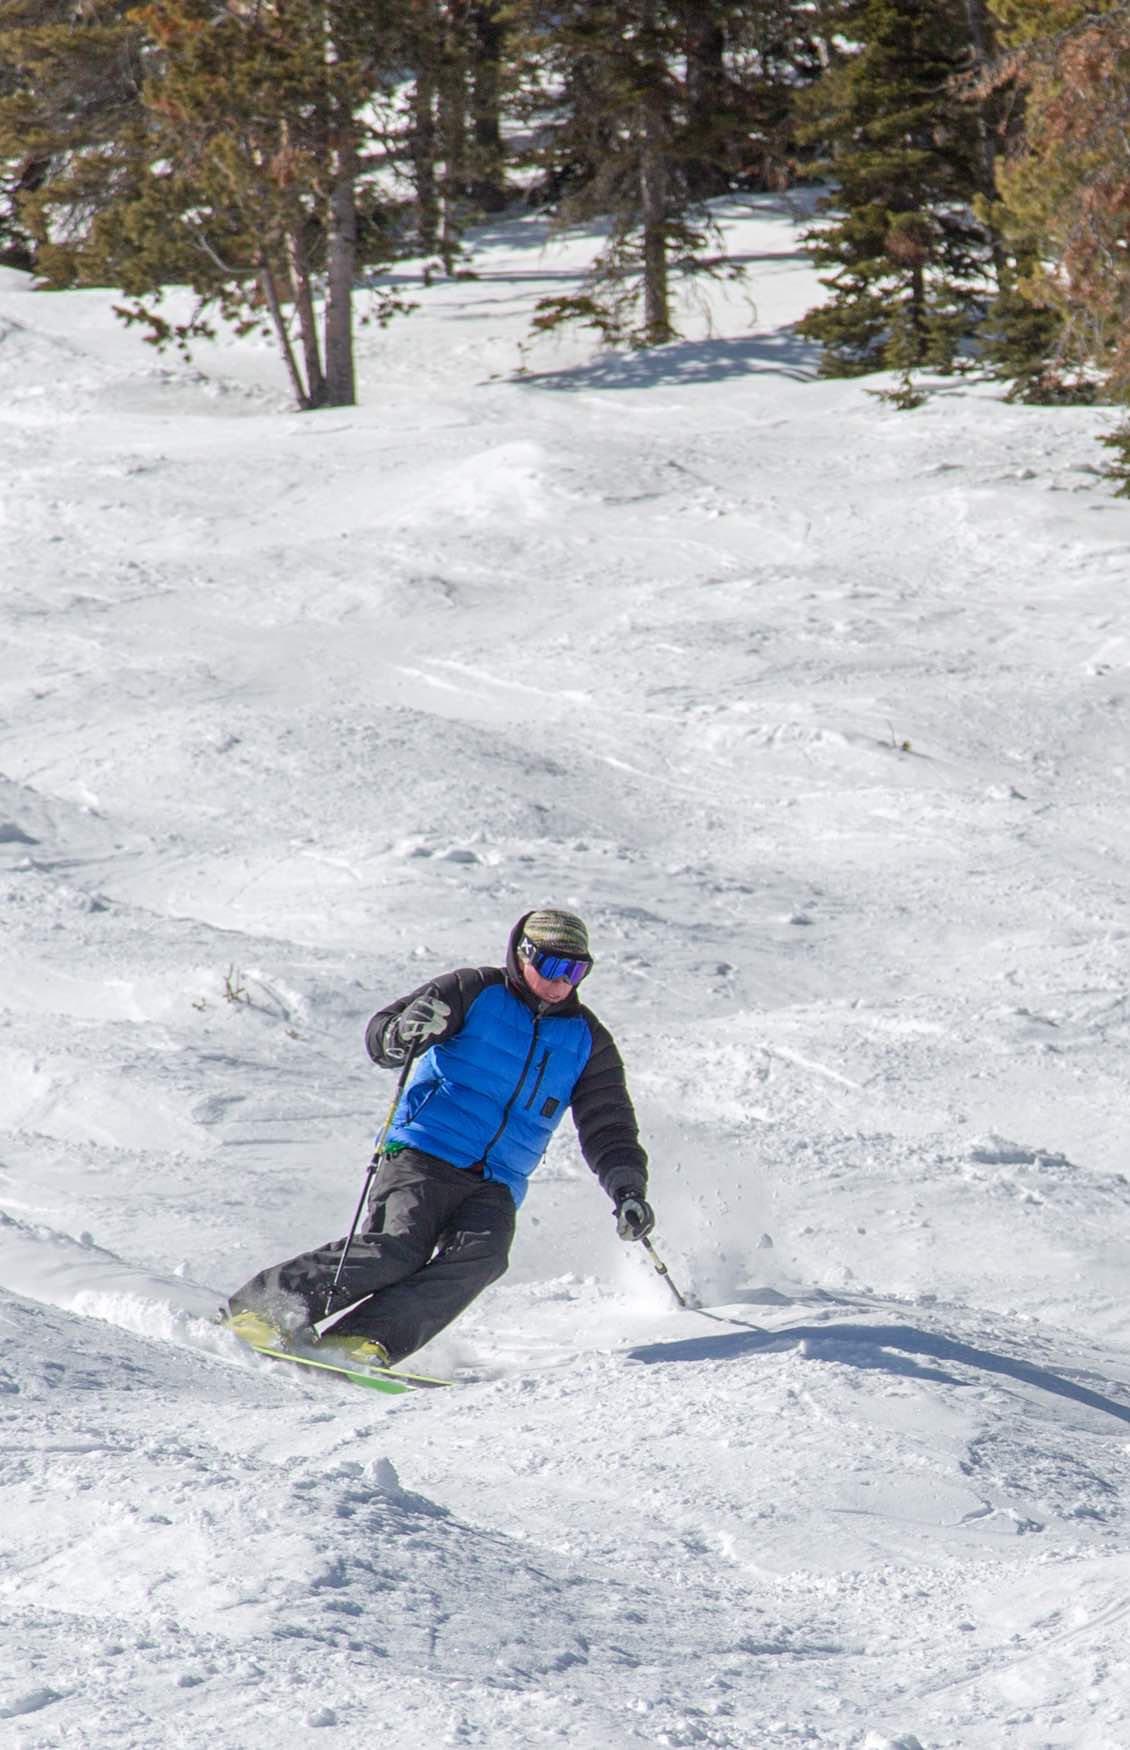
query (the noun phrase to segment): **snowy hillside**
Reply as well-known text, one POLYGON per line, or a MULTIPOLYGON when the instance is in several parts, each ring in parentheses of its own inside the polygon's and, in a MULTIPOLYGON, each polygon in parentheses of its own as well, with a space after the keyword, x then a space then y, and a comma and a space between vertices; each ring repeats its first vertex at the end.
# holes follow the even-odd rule
POLYGON ((364 338, 361 408, 295 416, 266 342, 163 363, 114 322, 111 293, 36 295, 11 271, 0 285, 0 1745, 264 1750, 309 1744, 625 1750, 646 1746, 1125 1750, 1130 1743, 1130 1166, 1129 510, 1096 477, 1103 410, 1010 408, 991 386, 946 382, 920 411, 896 414, 859 382, 823 382, 788 326, 817 293, 788 213, 765 200, 730 212, 750 292, 655 357, 598 357, 583 333, 521 352, 536 297, 572 284, 586 244, 550 247, 533 218, 483 236, 476 280, 410 288, 417 314, 364 338), (640 1249, 624 1246, 566 1125, 532 1184, 509 1276, 417 1359, 461 1378, 458 1390, 387 1400, 272 1368, 207 1323, 217 1299, 257 1268, 346 1229, 391 1085, 363 1054, 364 1020, 433 970, 497 960, 519 912, 552 901, 585 914, 600 964, 585 994, 620 1039, 650 1155, 659 1254, 720 1319, 678 1310, 640 1249))

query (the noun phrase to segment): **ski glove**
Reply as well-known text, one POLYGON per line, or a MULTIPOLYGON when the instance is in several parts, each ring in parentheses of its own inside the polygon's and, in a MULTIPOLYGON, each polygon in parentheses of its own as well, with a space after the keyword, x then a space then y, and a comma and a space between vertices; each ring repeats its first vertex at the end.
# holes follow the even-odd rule
POLYGON ((396 1019, 396 1034, 402 1044, 412 1046, 443 1032, 451 1013, 450 1005, 436 997, 425 994, 416 998, 408 1004, 396 1019))
POLYGON ((641 1197, 634 1194, 627 1194, 619 1199, 615 1206, 618 1236, 625 1241, 637 1241, 643 1239, 655 1227, 655 1215, 649 1204, 641 1197))
POLYGON ((414 1055, 426 1038, 443 1032, 450 1016, 450 1006, 438 998, 425 995, 415 998, 402 1012, 385 1023, 381 1033, 381 1051, 386 1062, 395 1065, 403 1064, 410 1054, 414 1055))

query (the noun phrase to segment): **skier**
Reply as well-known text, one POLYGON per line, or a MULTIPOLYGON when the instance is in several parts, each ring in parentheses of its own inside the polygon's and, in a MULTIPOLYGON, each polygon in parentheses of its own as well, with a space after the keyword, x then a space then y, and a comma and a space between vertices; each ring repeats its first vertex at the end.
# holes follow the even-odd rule
POLYGON ((593 967, 586 925, 571 911, 544 908, 524 915, 511 932, 505 967, 465 968, 442 974, 372 1016, 365 1033, 369 1056, 384 1068, 419 1059, 388 1128, 363 1225, 348 1251, 329 1314, 326 1302, 347 1243, 340 1239, 260 1273, 230 1296, 228 1325, 248 1341, 275 1346, 319 1342, 319 1348, 378 1366, 389 1366, 421 1348, 506 1270, 518 1205, 566 1107, 571 1107, 584 1157, 613 1203, 620 1238, 638 1241, 652 1230, 655 1216, 646 1200, 647 1166, 619 1054, 608 1029, 578 1000, 577 987, 593 967), (341 1311, 318 1336, 313 1326, 341 1311))

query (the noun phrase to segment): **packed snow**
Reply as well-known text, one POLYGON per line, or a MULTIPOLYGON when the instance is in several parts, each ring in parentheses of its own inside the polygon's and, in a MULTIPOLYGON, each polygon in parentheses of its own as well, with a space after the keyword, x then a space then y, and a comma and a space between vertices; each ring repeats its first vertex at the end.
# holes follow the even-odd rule
POLYGON ((156 357, 114 321, 112 292, 36 293, 19 273, 0 273, 0 1625, 0 1744, 16 1746, 350 1746, 923 1750, 1125 1750, 1130 1741, 1130 1240, 1127 506, 1098 477, 1103 409, 1029 410, 975 377, 938 382, 920 410, 897 413, 869 381, 827 382, 789 325, 820 294, 787 205, 766 198, 721 209, 749 282, 655 355, 600 354, 584 331, 527 344, 535 299, 575 284, 594 239, 551 240, 536 215, 482 233, 471 280, 402 283, 417 312, 363 338, 359 409, 293 414, 269 342, 224 343, 187 365, 156 357), (415 1360, 456 1388, 388 1399, 252 1356, 210 1321, 220 1298, 259 1267, 346 1230, 392 1086, 362 1049, 367 1015, 435 970, 498 961, 515 917, 544 902, 583 912, 600 962, 585 995, 620 1040, 651 1160, 657 1255, 703 1311, 681 1311, 641 1247, 625 1245, 566 1124, 531 1186, 509 1275, 415 1360))

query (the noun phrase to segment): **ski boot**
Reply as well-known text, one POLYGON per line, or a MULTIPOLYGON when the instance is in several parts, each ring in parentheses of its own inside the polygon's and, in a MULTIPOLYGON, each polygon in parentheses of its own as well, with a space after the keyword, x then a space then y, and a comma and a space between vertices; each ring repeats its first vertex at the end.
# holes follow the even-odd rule
POLYGON ((327 1359, 335 1360, 340 1358, 352 1364, 387 1369, 391 1364, 390 1356, 385 1346, 375 1339, 359 1335, 342 1334, 337 1336, 331 1329, 316 1345, 317 1353, 326 1355, 327 1359))

